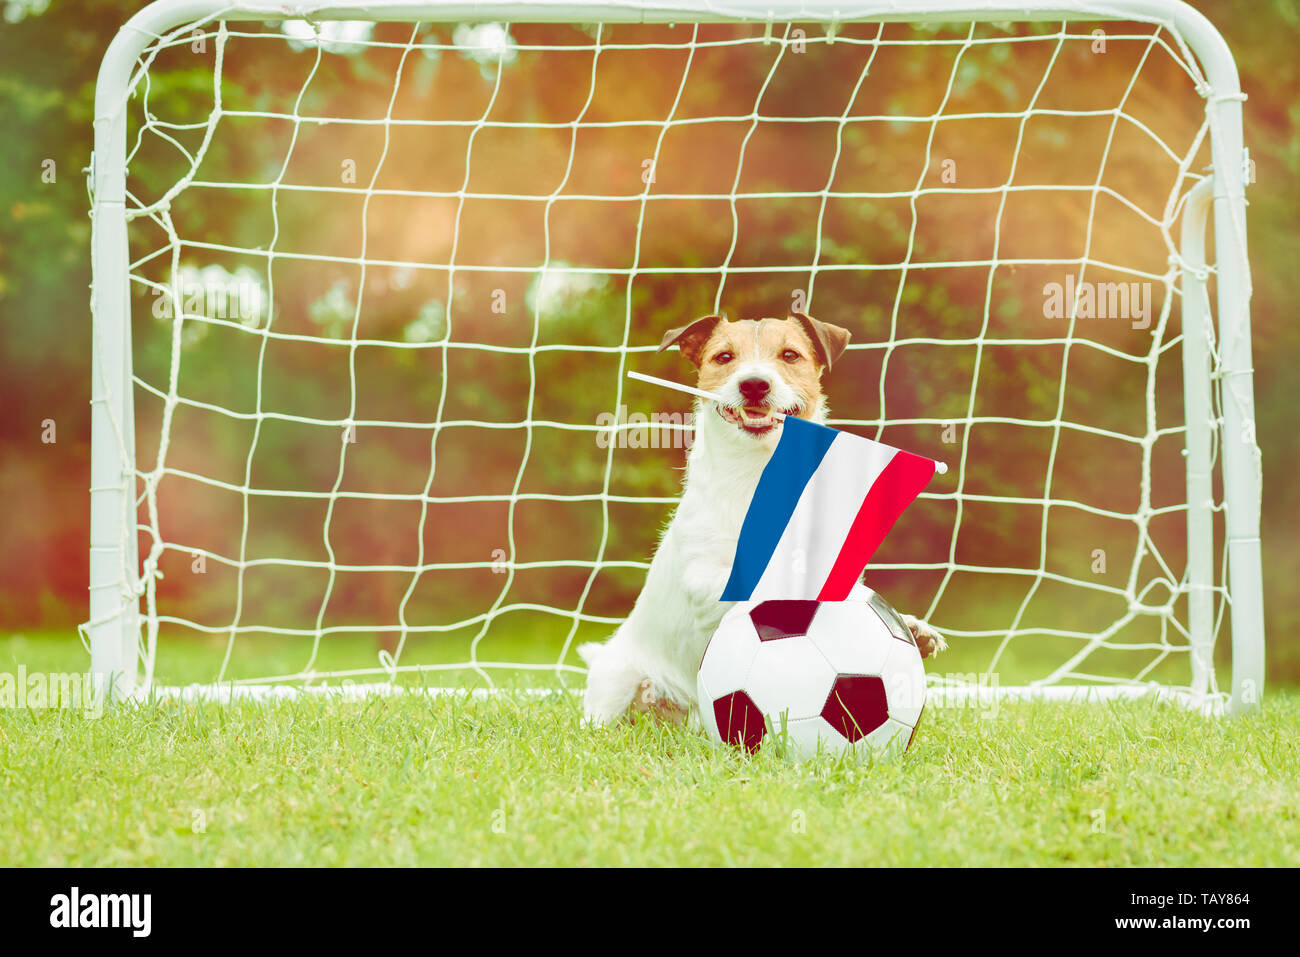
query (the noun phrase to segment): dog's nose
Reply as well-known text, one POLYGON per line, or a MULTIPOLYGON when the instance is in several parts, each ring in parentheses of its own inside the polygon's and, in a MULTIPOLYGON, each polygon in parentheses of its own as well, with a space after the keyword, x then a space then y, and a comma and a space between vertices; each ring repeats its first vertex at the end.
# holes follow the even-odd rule
POLYGON ((762 378, 753 377, 742 380, 739 384, 739 389, 743 397, 749 402, 756 404, 764 400, 771 388, 769 381, 762 378))

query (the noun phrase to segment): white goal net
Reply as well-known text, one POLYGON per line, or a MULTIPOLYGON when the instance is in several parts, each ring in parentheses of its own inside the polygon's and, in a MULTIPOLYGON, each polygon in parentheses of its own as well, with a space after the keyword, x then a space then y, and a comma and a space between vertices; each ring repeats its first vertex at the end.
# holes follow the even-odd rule
POLYGON ((1122 4, 1030 3, 1023 19, 984 16, 978 3, 921 3, 912 23, 883 3, 836 11, 536 4, 538 23, 424 3, 357 8, 308 4, 291 20, 253 4, 196 8, 163 0, 127 26, 101 72, 92 186, 95 235, 95 412, 90 643, 95 669, 127 691, 178 685, 582 685, 575 644, 609 634, 630 608, 675 497, 690 433, 690 401, 628 380, 629 369, 690 382, 685 361, 655 351, 664 329, 715 311, 742 318, 803 311, 852 330, 850 351, 825 380, 834 425, 949 462, 868 566, 867 584, 946 634, 952 650, 930 666, 937 687, 1132 688, 1156 684, 1206 702, 1258 700, 1263 640, 1258 578, 1259 455, 1253 437, 1240 100, 1230 59, 1200 16, 1166 0, 1122 4), (1231 653, 1233 684, 1216 681, 1231 653))

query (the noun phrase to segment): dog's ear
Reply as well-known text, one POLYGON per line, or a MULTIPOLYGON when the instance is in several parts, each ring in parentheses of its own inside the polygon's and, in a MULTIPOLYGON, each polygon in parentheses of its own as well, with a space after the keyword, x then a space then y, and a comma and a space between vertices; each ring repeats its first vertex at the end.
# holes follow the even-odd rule
POLYGON ((710 315, 695 320, 686 325, 668 330, 665 334, 657 351, 661 352, 676 344, 680 345, 682 354, 698 367, 700 363, 701 350, 712 334, 717 323, 725 319, 721 315, 710 315))
POLYGON ((790 316, 800 323, 808 335, 817 351, 819 361, 828 370, 845 350, 851 337, 851 333, 843 328, 814 318, 803 313, 795 312, 790 316))

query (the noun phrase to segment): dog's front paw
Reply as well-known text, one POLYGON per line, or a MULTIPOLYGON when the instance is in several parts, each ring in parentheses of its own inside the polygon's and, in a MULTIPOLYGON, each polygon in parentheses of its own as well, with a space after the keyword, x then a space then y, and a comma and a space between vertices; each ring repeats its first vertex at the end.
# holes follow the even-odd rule
POLYGON ((902 615, 903 620, 911 633, 923 658, 927 658, 947 649, 947 645, 942 635, 927 623, 909 615, 902 615))
POLYGON ((646 678, 640 684, 629 710, 630 717, 634 720, 638 715, 648 714, 674 725, 685 725, 689 710, 657 689, 651 679, 646 678))

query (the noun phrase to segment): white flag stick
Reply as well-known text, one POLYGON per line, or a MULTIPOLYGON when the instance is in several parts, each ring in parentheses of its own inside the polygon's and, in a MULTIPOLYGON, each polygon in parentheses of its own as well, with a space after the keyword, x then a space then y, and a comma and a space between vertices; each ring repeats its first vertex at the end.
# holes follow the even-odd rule
MULTIPOLYGON (((726 404, 718 394, 709 392, 686 385, 634 371, 628 371, 627 375, 631 378, 686 393, 698 397, 726 404)), ((784 413, 773 412, 774 417, 784 418, 784 413)))
MULTIPOLYGON (((721 397, 714 393, 709 392, 686 385, 635 371, 628 370, 627 374, 630 378, 682 392, 701 398, 725 404, 721 397)), ((936 473, 945 474, 948 469, 947 464, 941 461, 936 461, 936 473)), ((785 419, 785 414, 775 411, 771 413, 774 418, 785 419)))

